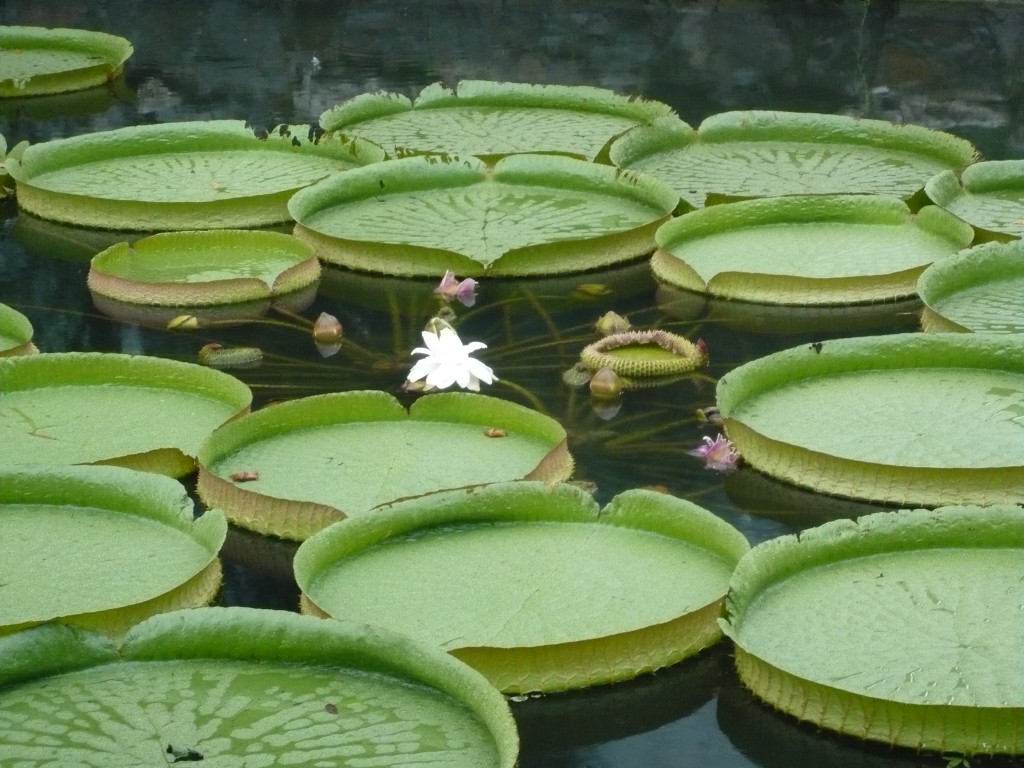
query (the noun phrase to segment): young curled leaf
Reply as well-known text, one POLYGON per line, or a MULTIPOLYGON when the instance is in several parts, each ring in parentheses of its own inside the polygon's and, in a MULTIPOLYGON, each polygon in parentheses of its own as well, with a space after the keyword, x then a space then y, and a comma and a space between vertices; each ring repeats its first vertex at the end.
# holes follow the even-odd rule
POLYGON ((227 368, 242 368, 258 366, 262 362, 263 352, 257 347, 225 347, 217 343, 210 343, 203 346, 198 353, 198 362, 202 365, 220 369, 227 368))

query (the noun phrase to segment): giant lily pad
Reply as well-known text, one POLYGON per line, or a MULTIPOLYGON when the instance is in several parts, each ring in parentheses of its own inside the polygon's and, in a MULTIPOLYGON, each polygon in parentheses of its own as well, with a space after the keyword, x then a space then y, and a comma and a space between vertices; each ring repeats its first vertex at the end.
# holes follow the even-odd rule
POLYGON ((124 38, 100 32, 60 28, 52 29, 22 26, 0 26, 0 98, 30 96, 60 93, 88 88, 106 83, 122 73, 124 64, 134 51, 131 43, 124 38))
POLYGON ((1024 160, 982 161, 966 168, 958 175, 951 170, 940 173, 928 181, 925 191, 932 201, 955 214, 979 229, 1016 237, 1024 237, 1024 160))
POLYGON ((35 353, 39 351, 32 342, 33 328, 28 318, 8 305, 0 303, 0 356, 14 356, 35 353))
POLYGON ((309 245, 291 236, 270 231, 220 230, 164 233, 137 240, 133 243, 121 242, 96 255, 91 262, 88 284, 93 293, 136 304, 180 306, 228 304, 266 299, 306 288, 316 282, 320 273, 319 263, 309 245))
POLYGON ((749 547, 743 535, 704 509, 665 494, 640 490, 623 493, 602 509, 584 492, 572 486, 519 482, 441 493, 397 502, 368 515, 332 525, 301 545, 294 563, 306 610, 392 628, 447 650, 479 670, 504 692, 557 691, 626 679, 676 662, 715 642, 720 637, 716 622, 732 568, 749 547))
POLYGON ((648 126, 639 126, 613 142, 609 155, 616 165, 653 175, 670 185, 693 207, 703 206, 708 196, 758 197, 786 195, 867 193, 908 199, 924 187, 929 178, 942 171, 963 169, 977 157, 972 144, 953 135, 916 126, 834 115, 769 111, 736 111, 706 117, 697 130, 678 120, 665 117, 648 126))
POLYGON ((525 478, 559 481, 568 478, 573 468, 564 430, 555 420, 519 405, 487 396, 464 393, 442 393, 420 397, 407 412, 396 399, 384 392, 359 391, 306 397, 257 411, 216 431, 201 449, 198 490, 205 503, 224 510, 232 522, 250 529, 292 539, 304 539, 329 524, 399 498, 470 485, 525 478))
POLYGON ((414 102, 399 94, 383 92, 362 94, 321 114, 320 125, 328 130, 363 137, 385 148, 390 154, 400 156, 410 153, 452 153, 492 159, 514 153, 563 153, 592 161, 612 138, 636 125, 674 114, 669 106, 658 102, 619 96, 608 90, 584 86, 540 85, 467 80, 459 83, 453 91, 437 82, 425 88, 414 102))
POLYGON ((918 290, 925 305, 922 315, 922 327, 929 331, 972 331, 990 333, 1024 333, 1024 241, 1018 240, 1006 244, 988 243, 967 250, 955 257, 935 263, 923 272, 918 281, 918 290))
POLYGON ((10 175, 16 180, 19 207, 43 218, 95 228, 142 231, 253 227, 288 221, 287 201, 297 190, 335 173, 382 159, 382 150, 368 143, 336 137, 323 140, 307 126, 281 126, 262 139, 241 121, 219 120, 130 127, 46 142, 28 147, 19 160, 7 160, 10 175))
POLYGON ((294 234, 313 243, 320 258, 332 263, 360 270, 405 275, 436 276, 450 269, 460 275, 532 275, 583 271, 635 258, 654 250, 653 234, 674 210, 679 197, 656 179, 566 157, 539 155, 515 155, 500 160, 492 169, 474 157, 414 157, 378 164, 328 179, 294 196, 288 208, 298 223, 294 234))
POLYGON ((442 765, 454 768, 513 768, 519 743, 507 703, 478 673, 440 652, 380 629, 302 617, 288 612, 233 608, 203 608, 155 616, 131 630, 117 646, 94 634, 56 625, 38 627, 0 640, 0 764, 31 768, 58 764, 118 768, 199 762, 215 766, 403 766, 442 765))
POLYGON ((1020 614, 1024 599, 1021 565, 1024 560, 1024 516, 1016 505, 988 507, 954 507, 872 514, 853 521, 842 520, 759 545, 740 561, 730 585, 724 629, 737 645, 736 662, 741 679, 759 697, 795 717, 856 737, 916 748, 961 753, 1024 753, 1024 676, 1018 673, 1024 648, 1020 614))
POLYGON ((749 465, 774 477, 815 490, 868 500, 928 506, 956 503, 1024 503, 1024 347, 1016 340, 987 335, 935 334, 900 334, 825 341, 785 350, 745 364, 725 375, 718 383, 717 398, 727 433, 749 465))
POLYGON ((252 394, 243 383, 224 373, 196 365, 151 357, 93 353, 57 353, 0 359, 0 444, 4 445, 2 463, 60 465, 94 463, 114 464, 179 476, 192 471, 200 444, 218 425, 248 410, 252 394))
POLYGON ((0 634, 53 620, 89 627, 115 636, 155 613, 210 603, 220 587, 221 571, 217 556, 228 529, 223 514, 214 510, 194 519, 193 506, 181 484, 169 478, 115 467, 0 468, 0 634))
POLYGON ((900 200, 873 196, 798 196, 750 200, 700 209, 665 224, 656 233, 659 248, 650 262, 656 277, 672 285, 721 298, 775 304, 825 305, 884 301, 914 296, 917 278, 928 265, 969 245, 975 234, 970 226, 936 206, 925 206, 916 215, 900 200))

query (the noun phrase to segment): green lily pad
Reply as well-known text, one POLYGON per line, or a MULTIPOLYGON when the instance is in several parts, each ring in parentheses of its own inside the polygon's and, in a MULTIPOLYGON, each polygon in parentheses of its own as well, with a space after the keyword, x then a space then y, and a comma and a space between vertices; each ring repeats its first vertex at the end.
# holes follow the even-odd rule
POLYGON ((383 159, 383 150, 366 142, 338 137, 322 138, 306 126, 281 126, 262 139, 241 121, 221 120, 135 126, 30 145, 19 160, 7 160, 8 170, 16 182, 19 207, 42 218, 95 228, 138 231, 246 228, 288 221, 287 200, 298 190, 332 174, 383 159))
POLYGON ((303 617, 289 612, 235 608, 202 608, 156 616, 132 629, 117 646, 92 633, 47 624, 0 640, 0 763, 34 768, 59 764, 119 768, 198 762, 215 766, 317 765, 380 766, 444 765, 453 768, 514 768, 519 741, 507 703, 478 673, 442 653, 381 629, 303 617))
POLYGON ((930 179, 924 188, 928 196, 936 204, 948 210, 981 230, 1016 237, 1024 237, 1024 160, 982 161, 966 168, 958 175, 952 171, 945 171, 930 179))
POLYGON ((900 334, 824 341, 785 350, 740 366, 719 379, 716 395, 727 433, 747 463, 772 477, 827 493, 905 505, 1024 503, 1024 346, 1011 338, 977 334, 900 334))
POLYGON ((593 161, 610 140, 633 126, 674 114, 670 107, 659 102, 620 96, 608 90, 585 86, 543 85, 467 80, 450 89, 438 82, 424 88, 414 102, 399 94, 382 92, 359 95, 321 114, 320 125, 327 130, 363 137, 385 148, 393 157, 414 153, 449 153, 478 156, 493 161, 499 157, 516 153, 561 153, 593 161))
POLYGON ((0 443, 4 446, 3 463, 7 465, 33 464, 58 465, 96 463, 113 464, 178 476, 194 471, 194 458, 203 440, 220 424, 248 410, 252 396, 247 386, 229 375, 196 365, 152 357, 97 353, 57 353, 0 359, 0 443))
POLYGON ((138 304, 184 306, 238 303, 265 299, 309 287, 319 279, 320 265, 309 245, 289 235, 269 231, 219 230, 164 233, 140 239, 133 243, 121 242, 96 255, 92 260, 88 280, 90 291, 121 301, 138 304))
POLYGON ((918 281, 918 290, 925 304, 922 314, 922 326, 926 331, 961 332, 969 331, 1004 334, 1024 334, 1024 241, 1018 240, 1007 243, 987 243, 973 247, 952 258, 937 262, 924 271, 918 281))
POLYGON ((154 613, 208 604, 220 588, 221 569, 217 556, 228 529, 223 513, 212 509, 194 520, 192 503, 181 484, 169 478, 116 467, 0 467, 0 635, 50 620, 85 626, 115 637, 154 613))
POLYGON ((370 514, 330 526, 302 544, 295 556, 295 571, 307 611, 385 626, 446 650, 475 667, 503 692, 558 691, 621 680, 672 664, 714 643, 720 637, 716 622, 732 569, 749 547, 741 533, 702 508, 668 495, 640 489, 623 493, 602 510, 587 493, 569 485, 518 482, 440 493, 397 502, 370 514))
POLYGON ((607 367, 622 378, 627 385, 637 380, 654 380, 689 373, 707 364, 707 350, 699 343, 695 343, 682 336, 659 329, 647 330, 629 330, 608 335, 584 348, 580 356, 580 363, 593 373, 607 367))
POLYGON ((704 206, 708 196, 751 197, 816 194, 876 194, 908 199, 921 190, 932 176, 946 170, 959 170, 976 160, 977 152, 969 142, 953 135, 912 125, 897 125, 884 121, 823 114, 770 111, 735 111, 707 117, 696 131, 678 119, 666 118, 632 130, 613 142, 609 154, 614 165, 653 175, 677 191, 693 207, 704 206))
POLYGON ((975 234, 970 226, 936 206, 926 206, 914 215, 901 200, 866 195, 834 196, 821 195, 757 199, 707 207, 663 224, 655 236, 659 246, 650 264, 657 278, 671 285, 725 299, 776 304, 827 305, 889 301, 915 295, 917 277, 932 262, 953 254, 970 244, 975 234))
POLYGON ((320 259, 345 267, 386 274, 435 277, 450 269, 460 276, 498 275, 519 276, 584 271, 636 258, 654 250, 653 232, 668 218, 678 202, 676 194, 655 179, 565 157, 546 155, 513 155, 489 167, 475 157, 419 156, 378 164, 333 177, 297 194, 288 205, 297 223, 294 234, 314 244, 320 259))
POLYGON ((75 29, 16 26, 0 26, 0 98, 46 95, 88 88, 109 82, 121 74, 125 63, 134 51, 131 43, 126 39, 105 33, 75 29))
POLYGON ((1018 506, 964 507, 871 514, 854 521, 843 520, 760 544, 741 560, 731 581, 724 629, 737 645, 736 664, 741 680, 760 698, 795 717, 856 737, 916 748, 965 754, 1024 753, 1024 677, 1017 673, 1024 650, 1020 625, 1024 586, 1020 578, 1024 552, 1024 516, 1018 506))
POLYGON ((28 318, 8 305, 0 303, 0 357, 7 356, 14 356, 37 353, 38 349, 32 344, 33 328, 28 318))
POLYGON ((307 397, 266 408, 224 425, 205 443, 200 453, 199 494, 208 505, 224 510, 233 524, 284 538, 303 540, 331 523, 400 498, 471 485, 526 478, 559 482, 571 476, 573 463, 566 446, 566 433, 556 421, 522 406, 488 396, 457 392, 420 396, 408 413, 396 399, 385 392, 357 391, 307 397), (239 480, 239 473, 256 473, 256 478, 239 480))

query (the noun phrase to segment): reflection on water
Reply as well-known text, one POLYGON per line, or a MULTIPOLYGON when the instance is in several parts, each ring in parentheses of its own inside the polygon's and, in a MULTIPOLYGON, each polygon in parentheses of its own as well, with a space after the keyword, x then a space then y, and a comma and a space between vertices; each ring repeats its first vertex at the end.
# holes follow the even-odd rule
MULTIPOLYGON (((1024 8, 1010 3, 851 2, 805 0, 799 3, 662 0, 523 0, 433 0, 429 2, 302 0, 224 0, 166 3, 113 0, 73 3, 3 0, 0 23, 82 27, 124 35, 136 46, 123 80, 97 91, 70 96, 0 102, 0 130, 11 145, 143 123, 215 118, 249 119, 256 126, 314 122, 322 111, 358 93, 385 88, 412 96, 433 80, 469 78, 593 85, 665 101, 695 126, 707 115, 731 109, 772 108, 874 116, 948 130, 973 140, 990 160, 1024 155, 1024 8)), ((827 337, 912 330, 917 324, 917 303, 821 312, 712 302, 658 287, 642 263, 575 277, 517 281, 482 280, 474 308, 456 307, 460 335, 489 344, 480 356, 503 380, 487 391, 544 410, 566 426, 579 478, 596 483, 601 504, 628 487, 657 486, 701 504, 740 528, 754 543, 833 518, 860 514, 861 506, 776 486, 747 471, 722 479, 685 452, 705 435, 693 412, 714 402, 714 379, 753 357, 827 337), (710 379, 694 378, 627 394, 614 416, 594 407, 585 390, 570 389, 560 379, 595 335, 593 323, 611 309, 635 324, 704 338, 711 350, 710 379)), ((399 393, 424 321, 438 308, 431 280, 391 280, 326 268, 318 295, 300 318, 271 309, 261 321, 240 326, 214 324, 188 333, 108 318, 95 307, 84 284, 90 256, 112 242, 110 235, 37 221, 0 206, 0 299, 26 313, 36 327, 36 345, 46 351, 85 350, 143 353, 192 361, 203 344, 257 345, 265 352, 262 366, 236 374, 254 389, 257 405, 323 392, 369 387, 399 393), (323 310, 340 319, 347 342, 333 358, 319 355, 307 326, 323 310)), ((938 757, 870 747, 804 728, 754 702, 734 678, 728 645, 631 684, 521 702, 515 709, 523 729, 523 767, 828 765, 891 768, 944 764, 938 757)), ((262 537, 234 530, 225 549, 227 580, 220 602, 294 609, 298 591, 287 577, 292 548, 262 537)))

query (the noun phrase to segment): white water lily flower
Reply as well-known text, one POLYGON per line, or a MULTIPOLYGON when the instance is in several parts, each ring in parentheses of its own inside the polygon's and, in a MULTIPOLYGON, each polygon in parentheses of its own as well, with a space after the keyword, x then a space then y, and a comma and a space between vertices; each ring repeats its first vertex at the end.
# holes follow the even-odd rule
POLYGON ((456 383, 462 388, 479 392, 481 381, 490 384, 497 380, 491 368, 470 356, 473 351, 486 348, 486 344, 474 341, 464 345, 456 332, 448 327, 442 327, 438 333, 423 330, 422 335, 426 347, 415 348, 411 354, 422 354, 427 356, 415 363, 408 376, 408 381, 415 382, 425 378, 427 388, 445 389, 456 383))

